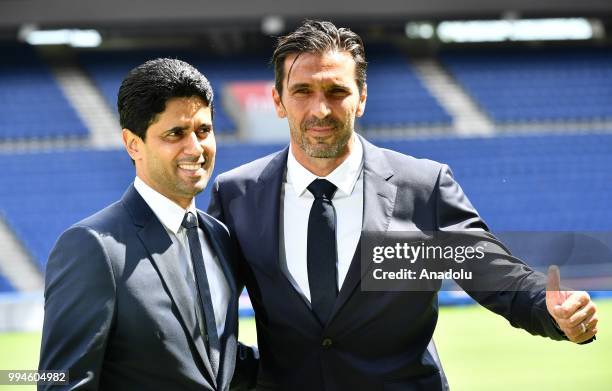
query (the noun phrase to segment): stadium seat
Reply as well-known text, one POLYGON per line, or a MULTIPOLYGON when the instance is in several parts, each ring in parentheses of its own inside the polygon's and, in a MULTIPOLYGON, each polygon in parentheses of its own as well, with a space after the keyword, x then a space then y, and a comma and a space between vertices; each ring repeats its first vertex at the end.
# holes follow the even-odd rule
POLYGON ((414 72, 408 60, 390 46, 368 46, 368 74, 367 78, 368 94, 366 109, 364 116, 358 120, 359 126, 364 129, 373 128, 399 128, 409 126, 431 126, 450 125, 452 121, 451 117, 425 88, 414 72))
POLYGON ((9 45, 5 44, 0 46, 0 51, 3 55, 0 64, 0 140, 49 139, 61 137, 87 137, 88 131, 83 123, 64 95, 51 73, 44 63, 30 47, 25 45, 9 45))
MULTIPOLYGON (((593 134, 522 136, 509 136, 490 138, 449 138, 422 140, 379 140, 375 144, 418 157, 429 158, 449 164, 466 193, 493 231, 612 230, 612 214, 609 195, 612 191, 612 134, 593 134)), ((118 199, 134 177, 133 166, 123 150, 100 151, 90 150, 0 154, 0 166, 4 168, 0 180, 0 211, 43 268, 49 252, 57 238, 68 226, 118 199)), ((215 175, 280 149, 283 145, 234 144, 219 144, 217 151, 215 175)), ((209 201, 210 185, 197 199, 198 207, 206 209, 209 201)))
POLYGON ((15 290, 14 288, 8 280, 1 274, 0 275, 0 293, 11 292, 15 290))
POLYGON ((505 124, 510 123, 600 121, 612 119, 612 52, 608 49, 583 48, 571 49, 491 49, 469 50, 445 50, 440 56, 441 61, 456 79, 494 121, 505 124))

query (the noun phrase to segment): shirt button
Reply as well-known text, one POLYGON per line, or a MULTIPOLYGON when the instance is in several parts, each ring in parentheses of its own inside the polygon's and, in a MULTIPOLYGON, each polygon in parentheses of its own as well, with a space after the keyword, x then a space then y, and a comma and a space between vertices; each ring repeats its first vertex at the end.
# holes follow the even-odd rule
POLYGON ((322 340, 321 346, 325 348, 327 348, 331 347, 333 343, 332 339, 328 338, 326 338, 322 340))

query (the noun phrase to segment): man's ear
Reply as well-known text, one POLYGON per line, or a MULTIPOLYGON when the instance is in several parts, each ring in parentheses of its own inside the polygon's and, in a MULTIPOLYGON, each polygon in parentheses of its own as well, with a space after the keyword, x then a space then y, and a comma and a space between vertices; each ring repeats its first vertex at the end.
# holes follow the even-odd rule
POLYGON ((356 117, 360 117, 364 114, 366 105, 367 95, 367 85, 368 84, 364 83, 360 94, 358 106, 356 112, 356 117))
POLYGON ((272 96, 276 111, 278 117, 281 118, 285 118, 287 115, 286 111, 282 102, 281 97, 280 95, 275 87, 273 87, 272 90, 272 96))
POLYGON ((122 131, 122 138, 124 146, 127 152, 134 161, 137 161, 141 159, 142 148, 144 141, 137 135, 130 130, 125 127, 122 131))

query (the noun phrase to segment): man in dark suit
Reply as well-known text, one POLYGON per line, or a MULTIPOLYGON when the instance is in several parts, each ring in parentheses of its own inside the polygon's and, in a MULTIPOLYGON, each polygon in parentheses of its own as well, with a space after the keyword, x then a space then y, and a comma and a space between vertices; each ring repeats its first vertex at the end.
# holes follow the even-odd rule
MULTIPOLYGON (((367 96, 365 55, 361 39, 348 29, 339 28, 328 22, 307 21, 294 32, 279 39, 273 58, 276 80, 273 96, 278 116, 288 119, 291 138, 290 147, 221 175, 214 184, 209 213, 224 222, 239 245, 242 261, 240 265, 255 312, 261 361, 257 388, 280 390, 439 390, 448 388, 435 352, 430 343, 437 319, 438 307, 436 291, 393 292, 360 290, 361 272, 359 260, 361 233, 367 231, 486 231, 487 227, 468 200, 445 165, 378 148, 354 133, 354 120, 363 114, 367 96)), ((550 277, 551 292, 545 292, 546 279, 538 277, 519 261, 506 254, 487 266, 491 275, 517 276, 517 289, 500 292, 473 291, 469 293, 484 306, 508 319, 513 326, 523 328, 533 334, 581 342, 590 340, 597 333, 595 307, 585 292, 567 292, 558 290, 558 275, 550 277)))
MULTIPOLYGON (((136 178, 120 200, 69 228, 60 237, 51 253, 47 264, 45 290, 45 313, 39 370, 67 370, 70 382, 64 388, 86 390, 228 390, 234 371, 237 352, 237 324, 239 288, 235 280, 235 260, 227 229, 214 218, 196 209, 194 197, 204 189, 213 171, 216 147, 212 121, 213 92, 207 79, 188 63, 172 59, 155 59, 134 68, 123 81, 118 94, 118 106, 125 147, 135 166, 136 178)), ((85 170, 88 162, 81 162, 85 170)))

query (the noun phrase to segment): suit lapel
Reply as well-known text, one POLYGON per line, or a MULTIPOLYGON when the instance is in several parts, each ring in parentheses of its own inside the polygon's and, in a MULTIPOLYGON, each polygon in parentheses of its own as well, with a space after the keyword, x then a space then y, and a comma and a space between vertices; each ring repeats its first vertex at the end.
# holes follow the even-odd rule
POLYGON ((181 319, 203 361, 205 367, 208 372, 210 380, 216 385, 216 379, 213 373, 202 339, 199 335, 199 330, 193 309, 189 305, 193 300, 185 282, 180 275, 177 264, 180 258, 180 253, 163 226, 146 203, 132 185, 130 186, 122 199, 132 217, 135 224, 140 227, 138 235, 143 245, 147 250, 163 281, 173 302, 178 310, 181 319))
MULTIPOLYGON (((363 184, 364 190, 364 209, 362 231, 376 231, 383 232, 387 231, 393 212, 397 190, 397 186, 388 180, 393 176, 393 171, 379 148, 375 146, 358 136, 362 143, 364 152, 363 184)), ((361 280, 362 275, 361 258, 361 240, 360 240, 334 306, 329 322, 331 322, 336 314, 351 296, 354 290, 361 280)), ((368 269, 369 268, 364 268, 364 272, 368 269)))
POLYGON ((245 232, 244 236, 252 239, 250 243, 256 255, 250 259, 256 262, 262 271, 275 278, 281 274, 279 256, 279 244, 280 202, 281 189, 284 176, 288 153, 288 147, 275 156, 263 171, 251 190, 245 194, 247 212, 238 215, 253 217, 246 225, 249 232, 245 232))
MULTIPOLYGON (((289 150, 289 145, 274 157, 262 172, 254 186, 245 194, 244 213, 232 212, 237 216, 250 216, 251 220, 244 224, 250 230, 242 235, 249 241, 253 256, 249 258, 252 262, 256 263, 260 270, 275 280, 282 279, 278 282, 283 284, 297 300, 303 304, 306 311, 311 314, 310 304, 301 292, 297 290, 291 280, 288 270, 281 268, 280 259, 280 252, 285 250, 280 248, 281 200, 282 185, 284 181, 289 150)), ((313 314, 313 321, 318 322, 315 318, 313 314)))

